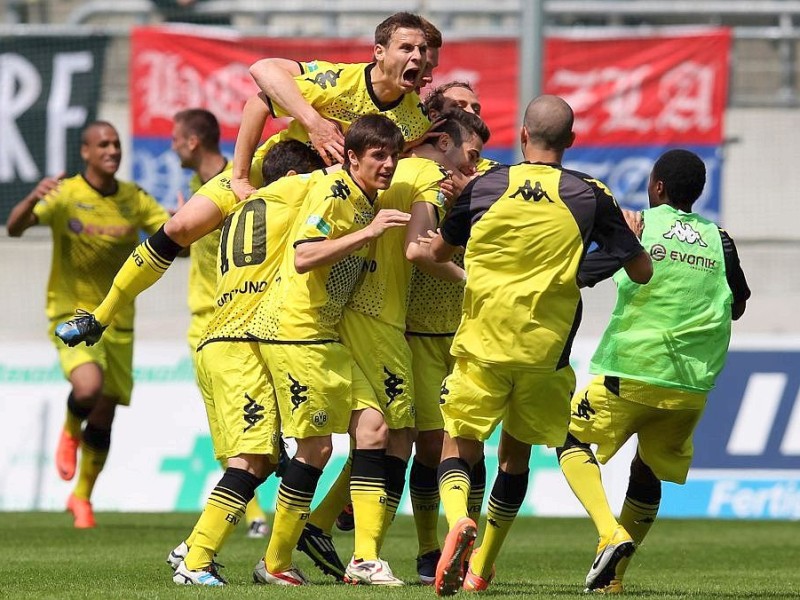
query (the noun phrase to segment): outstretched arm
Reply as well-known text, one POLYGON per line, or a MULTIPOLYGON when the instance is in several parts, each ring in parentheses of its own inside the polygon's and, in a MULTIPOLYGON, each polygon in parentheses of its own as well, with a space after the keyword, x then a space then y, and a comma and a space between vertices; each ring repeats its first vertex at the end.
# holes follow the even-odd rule
POLYGON ((34 189, 23 199, 14 206, 9 214, 6 225, 9 237, 19 237, 30 227, 38 223, 38 219, 34 212, 35 205, 48 194, 58 188, 60 184, 60 180, 64 175, 63 173, 56 177, 48 177, 41 180, 34 189))

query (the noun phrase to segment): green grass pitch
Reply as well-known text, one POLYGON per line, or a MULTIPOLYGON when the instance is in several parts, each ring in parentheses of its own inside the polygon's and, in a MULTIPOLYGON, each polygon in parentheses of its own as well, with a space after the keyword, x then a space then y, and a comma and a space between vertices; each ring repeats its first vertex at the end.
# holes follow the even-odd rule
MULTIPOLYGON (((403 588, 385 589, 345 586, 321 575, 304 555, 297 554, 296 563, 316 584, 301 589, 256 586, 251 581, 251 570, 264 550, 265 542, 246 538, 244 530, 235 530, 219 558, 230 585, 224 589, 178 587, 171 580, 171 572, 165 561, 166 553, 188 533, 197 515, 188 514, 144 514, 98 513, 96 530, 74 531, 69 515, 52 513, 0 513, 0 597, 13 599, 68 598, 312 598, 316 600, 336 600, 340 598, 435 598, 432 589, 413 583, 403 588)), ((679 520, 659 520, 626 574, 626 596, 648 598, 797 598, 800 594, 800 522, 786 522, 679 520)), ((594 556, 595 534, 590 522, 584 519, 550 519, 525 517, 517 520, 497 564, 497 578, 483 598, 585 598, 581 583, 594 556)), ((394 522, 383 552, 396 574, 408 582, 415 582, 416 537, 412 518, 403 516, 394 522)), ((335 541, 344 561, 352 550, 352 535, 336 532, 335 541)))

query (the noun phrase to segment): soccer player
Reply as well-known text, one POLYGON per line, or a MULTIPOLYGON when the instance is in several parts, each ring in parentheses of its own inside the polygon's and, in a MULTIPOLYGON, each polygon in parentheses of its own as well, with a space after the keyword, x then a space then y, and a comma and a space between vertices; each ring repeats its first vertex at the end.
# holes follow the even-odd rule
MULTIPOLYGON (((210 111, 199 108, 181 110, 173 117, 172 150, 179 156, 181 167, 191 169, 194 173, 189 183, 189 188, 193 195, 213 177, 231 168, 232 164, 221 152, 219 147, 220 129, 217 119, 210 111)), ((216 262, 219 246, 220 232, 218 228, 191 244, 188 303, 192 315, 187 335, 196 378, 198 377, 197 358, 197 347, 200 337, 204 333, 214 311, 217 276, 216 262)), ((245 516, 248 525, 247 536, 257 538, 267 537, 268 529, 265 515, 255 497, 248 503, 245 516)))
POLYGON ((258 184, 252 176, 264 152, 279 139, 298 139, 312 145, 328 164, 343 161, 342 146, 343 135, 354 119, 367 114, 381 114, 388 117, 400 127, 406 142, 420 138, 431 125, 422 110, 416 90, 425 67, 427 47, 424 25, 420 17, 402 11, 384 20, 375 29, 374 62, 349 64, 318 61, 303 63, 282 59, 262 59, 251 66, 251 75, 264 93, 247 100, 236 145, 231 187, 239 198, 246 198, 258 184), (294 116, 287 129, 276 134, 254 152, 268 116, 294 116))
POLYGON ((180 584, 216 586, 225 584, 214 558, 242 516, 246 505, 253 500, 257 488, 275 468, 281 448, 279 416, 271 378, 253 340, 248 333, 248 325, 277 270, 288 233, 310 186, 325 175, 322 170, 306 175, 295 175, 296 171, 309 171, 322 165, 319 155, 299 141, 290 140, 278 144, 270 150, 263 165, 264 180, 270 183, 226 216, 222 222, 219 256, 219 277, 216 289, 216 309, 198 345, 198 378, 205 403, 216 458, 227 461, 226 471, 209 497, 205 509, 189 537, 171 552, 167 560, 175 570, 173 581, 180 584))
MULTIPOLYGON (((613 275, 618 288, 616 307, 590 364, 590 372, 598 376, 584 389, 573 395, 571 419, 566 442, 558 451, 560 465, 568 483, 593 520, 599 535, 597 555, 585 579, 586 591, 621 593, 623 576, 635 549, 641 544, 657 515, 661 497, 661 480, 684 484, 693 454, 692 434, 704 410, 707 396, 724 365, 731 333, 731 321, 742 317, 750 292, 732 238, 714 223, 691 211, 703 189, 707 173, 702 159, 688 150, 677 149, 666 152, 655 163, 648 182, 650 208, 640 213, 628 213, 629 222, 653 258, 653 278, 648 286, 636 286, 622 270, 613 275), (637 452, 631 464, 629 483, 619 520, 615 519, 603 489, 598 461, 605 464, 633 434, 638 434, 637 452), (596 455, 589 447, 597 443, 596 455)), ((602 251, 590 254, 580 272, 579 279, 589 286, 617 270, 620 263, 602 251)))
POLYGON ((576 276, 589 243, 595 242, 620 261, 635 283, 647 283, 652 273, 650 259, 626 224, 622 213, 606 187, 589 176, 561 168, 562 153, 573 143, 573 111, 562 98, 546 95, 533 99, 526 109, 521 135, 524 163, 498 167, 471 182, 443 222, 440 235, 432 237, 431 251, 437 260, 449 260, 459 246, 465 246, 466 283, 462 317, 451 351, 457 360, 452 373, 444 380, 441 399, 446 432, 438 474, 440 495, 450 529, 436 570, 435 591, 440 596, 452 595, 462 587, 475 591, 486 589, 492 576, 494 561, 525 496, 528 482, 528 464, 532 444, 560 445, 564 440, 575 379, 569 363, 570 348, 580 320, 580 296, 576 276), (502 434, 498 452, 499 470, 488 503, 487 524, 480 550, 469 557, 478 531, 475 522, 468 515, 470 471, 482 454, 482 445, 502 420, 502 434))
MULTIPOLYGON (((387 450, 375 449, 374 453, 384 460, 386 475, 386 513, 379 531, 379 550, 386 532, 394 517, 404 489, 406 468, 415 435, 416 418, 411 351, 405 338, 406 314, 412 275, 412 263, 406 259, 405 246, 432 227, 429 216, 444 205, 444 196, 440 188, 441 181, 449 176, 447 169, 458 169, 468 175, 473 174, 484 141, 489 135, 487 126, 477 117, 458 110, 443 114, 437 127, 438 135, 415 147, 414 156, 400 160, 390 188, 380 195, 376 206, 398 210, 411 215, 407 228, 388 231, 372 244, 368 254, 363 275, 345 308, 339 326, 339 335, 371 387, 358 400, 353 419, 362 420, 359 411, 374 410, 381 414, 388 429, 387 450)), ((323 571, 333 574, 339 570, 330 531, 343 503, 349 496, 348 488, 350 471, 348 465, 320 505, 313 511, 303 532, 300 549, 309 554, 323 571)), ((411 255, 416 264, 439 277, 456 282, 463 281, 464 270, 453 263, 439 264, 433 261, 426 250, 411 255)), ((358 565, 351 561, 347 572, 358 574, 358 565)))
MULTIPOLYGON (((118 133, 111 123, 96 120, 83 129, 80 154, 86 165, 82 173, 66 179, 46 178, 11 211, 7 223, 8 234, 16 238, 32 225, 43 224, 52 228, 53 248, 47 307, 51 337, 58 321, 76 310, 84 311, 94 307, 109 289, 114 275, 138 242, 139 228, 153 234, 170 216, 151 196, 134 184, 116 179, 122 154, 118 133)), ((77 483, 67 503, 67 509, 73 513, 75 528, 95 528, 95 520, 90 500, 93 489, 107 458, 116 406, 129 406, 133 384, 132 368, 134 307, 130 305, 109 323, 104 341, 91 348, 68 348, 57 342, 56 347, 63 372, 72 387, 67 403, 66 419, 56 452, 56 465, 61 478, 68 481, 75 476, 79 447, 81 456, 77 483)))
MULTIPOLYGON (((248 330, 250 339, 261 342, 261 351, 275 388, 284 435, 295 438, 298 448, 282 479, 270 541, 263 560, 257 565, 254 577, 259 582, 301 586, 307 580, 292 564, 292 552, 301 536, 320 475, 332 452, 331 434, 349 431, 357 445, 353 453, 351 493, 356 517, 354 565, 358 565, 357 573, 347 568, 351 581, 383 585, 402 585, 378 554, 378 540, 382 524, 384 487, 383 453, 364 447, 364 430, 351 415, 351 402, 359 398, 358 388, 369 384, 360 381, 349 350, 339 342, 337 327, 344 307, 364 267, 370 242, 394 227, 405 226, 410 215, 391 209, 374 210, 377 193, 390 185, 404 141, 399 128, 384 115, 367 115, 354 122, 345 135, 345 162, 343 170, 325 177, 311 189, 298 215, 278 275, 268 287, 266 298, 248 330)), ((368 439, 368 444, 382 444, 381 439, 368 439)))

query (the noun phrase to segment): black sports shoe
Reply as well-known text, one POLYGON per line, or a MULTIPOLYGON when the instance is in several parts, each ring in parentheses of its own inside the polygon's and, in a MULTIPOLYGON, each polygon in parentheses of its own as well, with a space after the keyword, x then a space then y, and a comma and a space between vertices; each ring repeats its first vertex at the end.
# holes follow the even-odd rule
POLYGON ((343 509, 335 521, 336 526, 339 530, 347 532, 353 530, 355 526, 354 522, 353 509, 352 503, 348 503, 343 509))
POLYGON ((99 341, 106 327, 102 326, 95 318, 94 315, 82 309, 77 309, 74 318, 58 325, 55 330, 55 335, 71 348, 84 341, 87 346, 93 345, 99 341))
POLYGON ((435 581, 436 569, 438 563, 441 556, 441 551, 437 549, 417 557, 416 562, 416 568, 420 582, 424 585, 433 585, 435 581))
POLYGON ((319 528, 307 522, 304 528, 296 548, 301 551, 311 558, 315 565, 324 573, 332 576, 338 581, 343 581, 345 572, 345 567, 339 558, 334 545, 332 536, 324 532, 319 528))

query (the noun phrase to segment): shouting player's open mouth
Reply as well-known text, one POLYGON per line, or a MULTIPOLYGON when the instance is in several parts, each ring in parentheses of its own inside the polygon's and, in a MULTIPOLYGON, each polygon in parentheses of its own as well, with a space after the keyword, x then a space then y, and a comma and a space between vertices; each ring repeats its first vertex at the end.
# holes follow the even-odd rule
POLYGON ((411 88, 415 88, 418 84, 418 80, 421 73, 421 69, 417 67, 409 67, 403 72, 402 76, 402 80, 405 87, 411 88))

